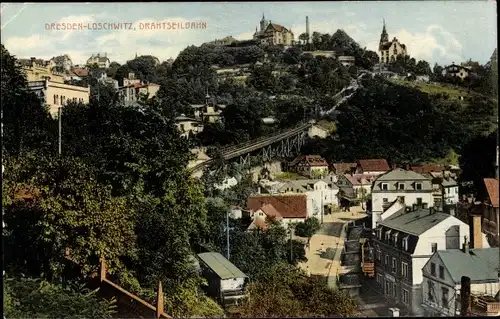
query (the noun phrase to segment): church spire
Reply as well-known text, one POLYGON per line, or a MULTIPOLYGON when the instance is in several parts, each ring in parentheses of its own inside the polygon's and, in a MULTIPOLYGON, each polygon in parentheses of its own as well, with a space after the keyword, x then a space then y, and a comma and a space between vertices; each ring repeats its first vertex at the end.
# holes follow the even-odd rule
POLYGON ((381 35, 379 46, 381 46, 386 43, 389 42, 388 35, 386 28, 385 19, 383 19, 383 29, 381 35))

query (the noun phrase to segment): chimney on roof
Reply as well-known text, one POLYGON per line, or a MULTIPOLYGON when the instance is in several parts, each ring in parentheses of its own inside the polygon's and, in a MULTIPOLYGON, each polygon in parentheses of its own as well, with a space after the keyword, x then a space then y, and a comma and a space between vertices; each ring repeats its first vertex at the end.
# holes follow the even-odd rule
POLYGON ((469 252, 469 244, 467 236, 464 236, 463 251, 464 253, 468 254, 469 252))
POLYGON ((481 224, 482 214, 472 210, 471 215, 471 220, 469 224, 470 230, 470 237, 472 241, 472 248, 483 248, 482 233, 482 229, 481 224))

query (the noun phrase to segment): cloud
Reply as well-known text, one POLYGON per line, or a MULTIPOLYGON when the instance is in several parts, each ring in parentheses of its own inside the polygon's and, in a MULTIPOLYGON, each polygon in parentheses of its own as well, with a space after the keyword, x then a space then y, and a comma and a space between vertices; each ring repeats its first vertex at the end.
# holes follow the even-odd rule
MULTIPOLYGON (((80 64, 85 62, 91 54, 99 52, 106 52, 112 61, 123 63, 133 58, 136 53, 140 55, 152 55, 157 57, 161 60, 165 60, 171 57, 176 57, 178 53, 190 45, 198 45, 216 38, 217 30, 205 19, 199 18, 187 19, 180 17, 167 17, 161 20, 143 19, 132 22, 132 30, 125 30, 126 26, 122 24, 120 30, 87 30, 83 29, 67 31, 47 30, 43 33, 33 35, 26 37, 11 37, 6 39, 4 43, 9 52, 19 57, 26 57, 35 56, 40 58, 49 59, 55 55, 64 54, 69 54, 75 64, 80 64), (188 24, 205 22, 205 28, 193 28, 187 29, 188 24), (152 22, 156 25, 160 22, 162 29, 151 29, 152 22), (185 29, 179 29, 181 24, 185 29)), ((65 17, 54 23, 75 23, 85 25, 102 22, 118 23, 119 20, 98 16, 79 15, 65 17)))
MULTIPOLYGON (((425 32, 418 32, 412 33, 404 29, 402 29, 390 35, 390 38, 396 37, 402 43, 406 44, 409 55, 413 57, 417 60, 425 60, 432 64, 432 63, 437 62, 441 64, 451 64, 451 62, 458 62, 464 60, 462 51, 463 47, 459 40, 455 36, 440 25, 429 25, 425 32)), ((367 48, 377 52, 379 39, 368 42, 367 44, 367 48)))

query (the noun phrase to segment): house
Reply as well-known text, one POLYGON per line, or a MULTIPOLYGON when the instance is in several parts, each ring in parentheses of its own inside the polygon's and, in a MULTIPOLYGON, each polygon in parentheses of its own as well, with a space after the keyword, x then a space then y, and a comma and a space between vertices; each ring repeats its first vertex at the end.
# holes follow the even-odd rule
POLYGON ((99 52, 97 55, 92 54, 92 55, 87 61, 86 65, 89 66, 96 65, 101 69, 108 69, 110 64, 110 61, 108 57, 107 59, 107 53, 104 53, 104 55, 102 57, 99 52))
POLYGON ((311 138, 317 137, 321 138, 325 138, 330 135, 330 130, 326 127, 322 125, 319 123, 318 123, 311 126, 308 132, 308 136, 311 138))
POLYGON ((56 72, 54 68, 53 62, 43 60, 33 57, 29 59, 21 59, 17 61, 17 63, 26 77, 27 82, 42 81, 49 79, 53 82, 64 83, 65 78, 64 73, 56 72))
POLYGON ((328 164, 325 159, 324 159, 319 155, 303 155, 298 157, 290 163, 289 167, 298 173, 309 177, 313 177, 324 176, 328 174, 328 164))
POLYGON ((250 215, 252 219, 255 217, 255 212, 257 212, 265 205, 269 204, 273 206, 276 211, 280 214, 282 218, 279 223, 286 227, 291 223, 303 222, 309 217, 312 211, 312 207, 305 194, 299 194, 287 193, 285 194, 259 194, 250 196, 247 200, 247 208, 251 211, 250 215))
POLYGON ((207 294, 218 301, 222 305, 237 301, 245 297, 247 285, 248 285, 248 276, 246 275, 232 263, 219 253, 215 252, 205 252, 197 255, 200 262, 203 277, 208 280, 207 294))
POLYGON ((489 247, 485 235, 481 233, 480 219, 474 219, 471 227, 457 218, 448 214, 437 212, 432 208, 423 208, 416 206, 414 210, 412 207, 405 207, 394 212, 379 223, 375 231, 376 236, 374 240, 375 258, 375 268, 377 288, 392 304, 396 304, 400 308, 407 309, 412 316, 423 315, 422 284, 424 280, 422 269, 429 260, 432 254, 441 249, 458 249, 460 245, 460 238, 471 233, 471 228, 476 232, 474 241, 478 246, 489 247))
POLYGON ((427 75, 416 75, 416 79, 414 79, 418 82, 422 82, 429 83, 430 81, 430 77, 427 75))
POLYGON ((32 81, 27 83, 28 89, 34 92, 49 109, 50 114, 54 117, 58 112, 59 107, 64 107, 69 101, 88 104, 90 96, 90 87, 84 87, 66 84, 47 79, 44 81, 32 81))
POLYGON ((482 197, 484 198, 482 203, 483 219, 483 228, 488 237, 490 241, 490 245, 494 247, 499 247, 500 230, 499 199, 499 180, 491 178, 485 178, 484 183, 486 190, 487 196, 482 197))
MULTIPOLYGON (((499 248, 477 248, 471 249, 467 240, 467 235, 465 238, 462 249, 449 249, 436 251, 422 269, 423 276, 422 293, 423 306, 426 316, 434 317, 438 316, 451 317, 460 316, 461 308, 461 298, 460 293, 462 276, 470 277, 471 296, 488 296, 493 300, 500 290, 500 280, 499 276, 500 260, 500 252, 499 248)), ((500 308, 497 307, 496 311, 491 311, 490 315, 498 316, 500 308)))
POLYGON ((463 80, 468 77, 472 70, 468 68, 460 65, 456 65, 454 62, 450 65, 445 67, 442 72, 442 75, 446 77, 457 77, 463 80))
POLYGON ((70 74, 71 74, 80 79, 80 80, 85 78, 89 76, 89 72, 87 69, 78 67, 73 67, 71 70, 70 74))
POLYGON ((215 102, 207 92, 205 99, 205 104, 193 104, 189 106, 194 110, 194 114, 195 118, 203 122, 215 123, 221 120, 222 111, 226 108, 226 105, 220 104, 215 103, 215 102))
POLYGON ((358 161, 358 164, 356 169, 356 173, 359 174, 376 175, 385 173, 390 170, 390 168, 386 160, 384 159, 364 159, 358 161))
POLYGON ((224 190, 232 187, 238 184, 238 179, 235 177, 227 177, 219 184, 215 184, 214 187, 219 190, 224 190))
POLYGON ((372 185, 373 181, 377 178, 378 175, 358 174, 343 174, 344 177, 349 180, 353 188, 356 198, 361 199, 365 198, 366 201, 366 196, 371 193, 372 185))
POLYGON ((356 170, 358 164, 356 163, 334 163, 332 164, 333 168, 333 172, 338 175, 347 174, 354 174, 356 170))
POLYGON ((387 34, 385 22, 384 20, 383 28, 379 44, 379 55, 381 63, 390 63, 391 61, 395 61, 398 56, 407 56, 407 49, 405 44, 401 44, 395 36, 392 41, 389 41, 388 32, 387 34))
POLYGON ((253 36, 253 40, 257 41, 271 45, 280 45, 289 46, 293 44, 294 40, 294 35, 292 31, 278 24, 273 24, 270 20, 266 20, 264 15, 264 13, 260 22, 260 30, 258 31, 256 26, 255 32, 253 36))
POLYGON ((259 229, 265 231, 268 229, 268 222, 271 220, 278 222, 280 222, 284 219, 281 215, 272 204, 266 204, 253 212, 252 217, 252 221, 246 231, 250 231, 255 229, 259 229))
POLYGON ((306 194, 308 201, 312 206, 312 213, 308 212, 308 217, 315 217, 322 220, 326 208, 330 205, 339 205, 338 195, 339 189, 335 184, 322 180, 311 179, 309 180, 294 180, 283 183, 278 189, 278 193, 299 193, 306 194))
POLYGON ((120 99, 126 104, 133 104, 137 102, 142 97, 148 99, 155 97, 156 94, 159 89, 159 85, 152 83, 144 84, 138 83, 133 84, 129 84, 128 86, 118 87, 119 95, 120 99))
POLYGON ((409 166, 409 170, 413 171, 420 174, 427 173, 441 173, 443 172, 445 168, 444 166, 440 164, 429 163, 427 164, 417 164, 411 165, 409 166))
POLYGON ((459 189, 458 184, 453 178, 446 176, 441 180, 443 203, 445 205, 456 205, 459 201, 459 189))
POLYGON ((181 133, 181 136, 187 138, 191 135, 195 135, 203 131, 204 127, 203 123, 199 120, 192 118, 184 116, 186 115, 181 114, 181 116, 175 118, 175 124, 178 129, 181 133))
POLYGON ((351 56, 340 56, 336 59, 345 67, 348 68, 354 65, 355 63, 355 57, 351 56))
POLYGON ((135 77, 135 73, 130 71, 127 78, 123 78, 123 85, 124 87, 128 87, 132 85, 139 84, 141 84, 141 80, 135 77))
POLYGON ((371 192, 372 202, 372 228, 375 228, 378 222, 382 221, 381 216, 383 212, 387 209, 394 200, 399 199, 408 206, 415 204, 419 205, 426 204, 431 208, 434 204, 433 189, 431 180, 429 178, 417 173, 397 168, 379 176, 373 183, 371 192))

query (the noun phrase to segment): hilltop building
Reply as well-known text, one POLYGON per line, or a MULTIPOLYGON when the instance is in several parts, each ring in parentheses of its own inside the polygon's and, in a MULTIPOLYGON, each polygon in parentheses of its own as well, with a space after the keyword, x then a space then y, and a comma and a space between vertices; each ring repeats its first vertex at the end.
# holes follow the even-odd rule
POLYGON ((270 20, 266 20, 264 15, 264 13, 260 22, 260 29, 258 32, 257 27, 253 36, 253 39, 262 43, 266 43, 270 45, 283 45, 288 46, 293 44, 294 39, 294 35, 292 31, 278 24, 273 24, 270 20))
POLYGON ((98 53, 97 55, 92 54, 92 55, 87 61, 87 66, 91 66, 92 65, 97 64, 99 68, 104 69, 108 69, 110 64, 110 61, 108 57, 107 59, 107 55, 105 52, 104 56, 102 56, 98 53))
POLYGON ((392 41, 389 41, 389 37, 386 30, 385 19, 384 21, 383 28, 379 44, 379 55, 381 63, 388 63, 392 61, 396 60, 397 56, 407 56, 407 49, 405 44, 400 43, 398 39, 395 36, 392 41))

